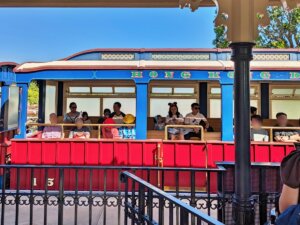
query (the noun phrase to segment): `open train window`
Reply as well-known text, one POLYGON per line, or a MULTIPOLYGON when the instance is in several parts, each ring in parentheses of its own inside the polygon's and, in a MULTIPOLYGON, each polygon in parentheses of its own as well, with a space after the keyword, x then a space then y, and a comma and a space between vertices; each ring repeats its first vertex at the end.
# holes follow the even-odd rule
POLYGON ((300 115, 300 85, 296 85, 292 84, 283 83, 281 84, 271 84, 270 87, 270 117, 275 120, 277 112, 285 112, 288 116, 289 119, 299 119, 300 115))
POLYGON ((169 108, 168 103, 173 102, 177 102, 178 107, 180 113, 184 116, 191 111, 191 104, 198 101, 199 97, 198 92, 199 88, 199 84, 196 82, 187 82, 165 81, 152 81, 149 86, 149 116, 152 117, 159 115, 166 116, 168 112, 169 108))
POLYGON ((117 83, 114 81, 74 81, 72 82, 64 82, 64 108, 66 113, 69 109, 68 107, 71 102, 77 102, 77 111, 87 111, 90 116, 98 116, 102 115, 104 109, 108 108, 112 110, 113 103, 117 101, 123 105, 121 110, 125 113, 130 113, 134 115, 136 114, 136 88, 134 82, 128 81, 118 81, 117 83))
MULTIPOLYGON (((219 83, 210 83, 212 84, 208 84, 208 117, 211 118, 221 118, 221 88, 219 83)), ((258 108, 258 112, 260 112, 260 88, 259 84, 251 84, 250 91, 250 105, 258 108)))

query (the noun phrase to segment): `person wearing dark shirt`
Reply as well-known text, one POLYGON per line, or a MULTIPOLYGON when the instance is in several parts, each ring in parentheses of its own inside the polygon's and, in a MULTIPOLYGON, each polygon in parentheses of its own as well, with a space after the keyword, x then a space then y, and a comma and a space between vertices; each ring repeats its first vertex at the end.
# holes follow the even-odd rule
MULTIPOLYGON (((295 142, 300 141, 300 138, 299 131, 294 129, 274 129, 273 132, 274 140, 278 142, 295 142)), ((276 127, 280 127, 284 128, 288 127, 292 127, 292 125, 288 124, 288 121, 287 114, 282 112, 280 112, 276 114, 276 116, 277 122, 276 127)))
POLYGON ((260 115, 255 115, 251 116, 251 127, 252 125, 251 132, 251 141, 269 141, 269 137, 268 132, 264 129, 262 129, 262 126, 263 120, 260 115))
POLYGON ((110 116, 109 117, 115 120, 116 123, 118 124, 122 123, 124 116, 125 118, 125 112, 124 114, 121 110, 121 103, 119 102, 115 102, 113 106, 113 110, 114 112, 110 114, 110 116))
POLYGON ((104 124, 102 123, 107 119, 105 118, 109 118, 111 114, 111 113, 110 109, 107 108, 105 109, 104 110, 103 116, 102 116, 98 119, 98 123, 100 124, 104 124))

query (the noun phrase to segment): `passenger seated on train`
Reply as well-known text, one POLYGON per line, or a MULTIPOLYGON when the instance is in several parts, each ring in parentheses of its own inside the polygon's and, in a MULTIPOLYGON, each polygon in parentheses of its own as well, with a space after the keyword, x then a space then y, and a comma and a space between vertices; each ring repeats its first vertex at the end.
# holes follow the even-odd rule
MULTIPOLYGON (((199 112, 199 105, 198 103, 194 103, 191 106, 191 110, 193 111, 185 116, 184 123, 187 125, 201 125, 205 128, 203 129, 207 129, 209 128, 209 124, 207 120, 204 115, 199 112)), ((189 128, 184 130, 184 139, 186 140, 190 140, 191 137, 197 137, 201 138, 201 134, 199 126, 194 128, 189 128)))
POLYGON ((61 138, 62 136, 62 127, 60 126, 55 126, 57 123, 58 119, 56 114, 55 113, 51 113, 49 116, 49 119, 52 126, 45 126, 42 133, 42 138, 50 138, 48 139, 55 138, 61 138))
MULTIPOLYGON (((85 110, 84 113, 83 111, 81 116, 83 120, 84 125, 85 124, 92 124, 91 120, 90 120, 87 112, 85 110)), ((91 126, 88 127, 90 128, 88 129, 93 130, 93 127, 91 126)))
POLYGON ((101 123, 102 125, 106 118, 109 118, 111 113, 110 109, 106 108, 107 109, 104 109, 103 117, 102 115, 98 120, 98 122, 100 125, 101 123))
MULTIPOLYGON (((110 138, 108 139, 114 138, 114 135, 115 137, 117 133, 118 135, 118 129, 112 126, 108 126, 106 127, 102 127, 101 131, 102 133, 103 138, 110 138)), ((103 122, 103 124, 115 124, 115 121, 111 118, 109 118, 109 115, 106 115, 106 117, 103 122)))
POLYGON ((122 120, 123 122, 123 117, 125 117, 125 112, 124 114, 121 110, 121 103, 119 102, 115 102, 113 106, 113 110, 114 112, 110 114, 110 118, 113 118, 117 124, 119 124, 123 123, 122 120))
MULTIPOLYGON (((120 128, 119 129, 119 133, 121 137, 121 138, 126 139, 135 139, 136 137, 136 131, 135 127, 129 126, 124 126, 120 128)), ((123 119, 123 123, 126 124, 133 124, 135 123, 135 119, 134 115, 131 114, 127 114, 123 119)))
MULTIPOLYGON (((169 110, 168 114, 166 118, 166 124, 169 125, 180 125, 184 124, 184 120, 183 116, 179 113, 178 109, 177 102, 167 104, 169 105, 169 110)), ((184 140, 184 129, 182 128, 169 128, 168 131, 169 138, 172 140, 176 140, 176 139, 180 140, 184 140)))
POLYGON ((253 106, 250 107, 251 116, 257 115, 257 108, 253 106))
POLYGON ((262 129, 263 120, 261 116, 259 115, 252 115, 251 118, 251 127, 252 125, 251 132, 251 141, 255 141, 268 142, 269 140, 269 136, 268 132, 264 129, 262 129))
POLYGON ((63 122, 66 123, 75 123, 76 117, 77 119, 80 115, 80 114, 77 110, 77 106, 75 102, 71 102, 69 106, 70 112, 66 113, 64 116, 63 122))
MULTIPOLYGON (((291 129, 274 129, 273 132, 274 140, 278 142, 295 142, 300 141, 300 138, 299 131, 291 129)), ((274 126, 279 127, 292 127, 292 125, 288 124, 288 121, 287 114, 283 112, 280 112, 276 114, 277 124, 274 126)))
POLYGON ((165 128, 165 119, 160 115, 158 115, 154 117, 154 130, 164 130, 165 128))
POLYGON ((69 138, 78 138, 83 139, 90 138, 90 131, 88 127, 83 126, 84 123, 83 122, 82 118, 77 118, 75 122, 76 126, 77 127, 75 127, 70 131, 69 138))

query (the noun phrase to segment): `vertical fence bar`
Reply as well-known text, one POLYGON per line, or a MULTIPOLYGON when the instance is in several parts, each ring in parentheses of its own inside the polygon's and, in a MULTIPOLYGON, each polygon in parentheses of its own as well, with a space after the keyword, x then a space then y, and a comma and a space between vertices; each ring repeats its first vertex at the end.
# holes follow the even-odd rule
POLYGON ((147 213, 150 221, 154 220, 153 219, 153 194, 152 190, 148 189, 147 204, 147 213))
POLYGON ((224 182, 223 175, 224 177, 224 172, 219 172, 217 173, 218 185, 218 220, 224 222, 225 222, 225 213, 224 206, 225 208, 224 190, 224 182))
POLYGON ((59 168, 59 188, 58 205, 58 225, 63 225, 63 212, 64 196, 64 170, 63 168, 59 168))
POLYGON ((47 214, 48 198, 48 168, 45 168, 45 172, 44 187, 45 188, 44 193, 44 197, 43 201, 44 205, 44 225, 47 225, 47 214))
MULTIPOLYGON (((176 194, 176 198, 179 198, 179 171, 176 170, 175 174, 175 178, 176 194)), ((177 204, 176 207, 176 225, 179 225, 179 210, 177 204)))
POLYGON ((132 189, 131 202, 131 206, 132 208, 130 209, 131 225, 134 225, 135 223, 135 214, 134 210, 136 206, 135 190, 135 182, 133 179, 132 184, 132 189))
POLYGON ((172 217, 174 217, 173 212, 173 207, 174 207, 172 202, 170 202, 169 205, 169 225, 173 225, 174 224, 173 221, 174 218, 172 217))
POLYGON ((74 211, 74 217, 75 215, 74 221, 74 225, 77 225, 78 221, 78 205, 79 201, 78 196, 78 170, 76 167, 75 172, 75 193, 74 206, 75 204, 74 211))
MULTIPOLYGON (((191 198, 190 205, 195 208, 196 206, 195 191, 195 171, 191 171, 190 174, 190 181, 191 179, 190 183, 191 187, 190 186, 191 190, 191 198)), ((194 225, 195 225, 195 217, 192 213, 191 218, 191 224, 194 225)))
POLYGON ((186 210, 182 208, 180 208, 180 225, 189 225, 189 215, 187 211, 186 213, 186 210))
POLYGON ((163 225, 164 223, 164 200, 160 195, 159 198, 159 213, 158 211, 159 217, 159 225, 163 225))
POLYGON ((4 167, 3 179, 2 188, 1 203, 2 203, 1 206, 1 225, 5 225, 5 209, 6 195, 5 197, 6 191, 6 177, 7 169, 10 173, 10 170, 5 168, 4 167))
POLYGON ((210 180, 211 176, 210 171, 208 171, 207 174, 207 196, 208 194, 207 202, 207 206, 208 214, 210 217, 211 205, 211 196, 210 185, 211 181, 210 183, 211 178, 210 180))
POLYGON ((15 203, 16 201, 15 217, 15 224, 18 225, 19 221, 19 208, 20 198, 19 194, 20 188, 20 168, 17 168, 17 185, 16 196, 15 203))
POLYGON ((129 217, 128 212, 128 178, 129 177, 125 176, 123 178, 124 180, 123 181, 125 184, 125 202, 124 217, 124 225, 128 225, 128 215, 129 217))
POLYGON ((30 175, 31 173, 30 178, 30 194, 29 201, 30 207, 30 211, 29 224, 32 225, 33 223, 33 206, 34 202, 33 191, 33 186, 35 182, 34 179, 35 179, 34 176, 34 168, 31 168, 30 171, 30 175))
POLYGON ((143 217, 145 212, 144 209, 144 201, 145 197, 144 188, 140 183, 139 185, 138 202, 138 218, 139 216, 138 221, 140 225, 144 224, 144 222, 143 217))
MULTIPOLYGON (((106 214, 107 198, 106 194, 107 188, 107 169, 104 169, 104 189, 103 204, 104 208, 103 215, 103 224, 106 225, 106 214)), ((99 133, 101 133, 100 131, 99 133)))
POLYGON ((89 225, 92 225, 92 215, 93 199, 92 192, 93 176, 93 171, 91 168, 89 171, 89 201, 88 199, 89 203, 89 225))
POLYGON ((267 201, 266 186, 266 182, 265 184, 266 178, 266 173, 265 169, 261 168, 259 168, 259 203, 260 201, 259 208, 260 220, 260 224, 265 224, 265 223, 267 220, 267 201))
MULTIPOLYGON (((118 225, 121 225, 121 208, 122 204, 121 189, 121 182, 119 178, 118 181, 118 194, 117 199, 118 215, 118 225)), ((118 171, 119 177, 121 173, 121 169, 118 169, 118 171)))

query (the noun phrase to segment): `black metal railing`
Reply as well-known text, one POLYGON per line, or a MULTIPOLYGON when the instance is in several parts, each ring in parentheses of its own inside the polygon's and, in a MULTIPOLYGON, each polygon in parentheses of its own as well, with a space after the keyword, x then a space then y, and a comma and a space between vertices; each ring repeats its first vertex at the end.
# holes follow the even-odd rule
MULTIPOLYGON (((253 198, 253 206, 255 210, 255 224, 259 224, 263 225, 270 220, 270 212, 274 207, 278 212, 278 206, 282 185, 280 177, 280 163, 261 163, 257 162, 255 163, 251 163, 251 187, 253 198)), ((234 162, 219 162, 215 164, 226 168, 226 173, 219 174, 218 181, 218 193, 220 198, 223 199, 223 207, 219 207, 218 218, 221 221, 225 221, 229 225, 234 224, 232 217, 232 197, 234 193, 234 189, 236 182, 234 179, 235 167, 234 162)))
POLYGON ((144 180, 140 178, 135 175, 128 172, 122 172, 121 177, 122 182, 125 183, 125 210, 124 225, 128 225, 128 220, 131 220, 131 224, 142 224, 155 225, 157 224, 162 225, 164 224, 166 215, 165 211, 165 204, 168 203, 167 218, 166 224, 172 225, 175 224, 175 215, 174 210, 175 208, 179 209, 179 217, 180 225, 185 225, 192 224, 192 225, 205 223, 209 225, 222 225, 222 223, 204 213, 185 203, 171 195, 152 185, 144 180), (155 202, 155 198, 157 198, 158 206, 158 212, 157 219, 154 218, 153 207, 153 203, 155 202), (130 180, 131 182, 131 191, 129 190, 130 180))
MULTIPOLYGON (((56 166, 34 165, 0 165, 0 173, 2 173, 2 186, 0 195, 1 215, 1 225, 16 224, 96 224, 123 224, 124 220, 125 195, 126 191, 125 184, 121 183, 119 176, 120 172, 129 171, 149 183, 177 198, 208 215, 217 218, 219 209, 223 206, 223 201, 217 193, 217 177, 224 173, 225 169, 221 166, 217 168, 175 168, 141 167, 91 166, 56 166)), ((157 195, 153 195, 153 211, 157 210, 163 206, 157 195)), ((180 224, 180 217, 179 206, 174 207, 174 222, 180 224)), ((169 209, 169 203, 163 201, 165 209, 169 209)), ((126 190, 132 192, 132 186, 126 190)))

